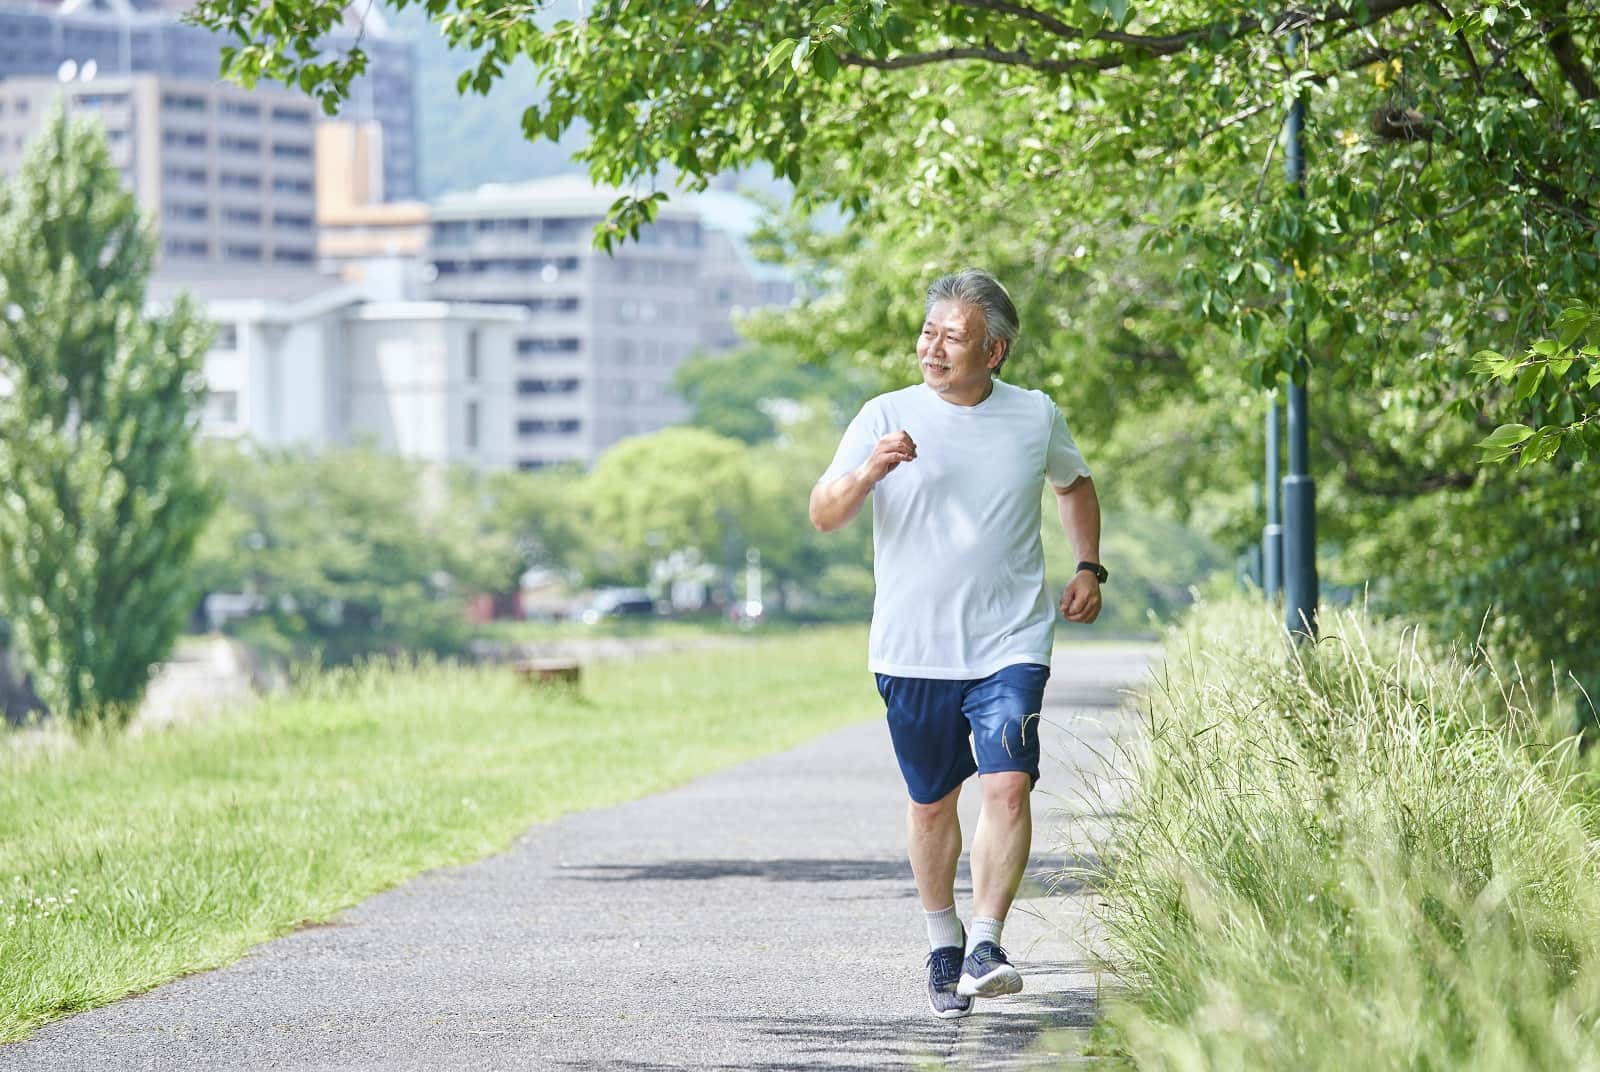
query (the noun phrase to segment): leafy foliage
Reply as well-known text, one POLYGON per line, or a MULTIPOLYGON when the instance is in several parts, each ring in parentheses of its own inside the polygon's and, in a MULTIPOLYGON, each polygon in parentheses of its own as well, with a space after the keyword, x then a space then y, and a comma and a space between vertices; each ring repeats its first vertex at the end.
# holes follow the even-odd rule
POLYGON ((316 656, 326 663, 342 663, 369 653, 408 650, 456 651, 468 640, 464 601, 472 594, 509 588, 520 569, 513 534, 484 525, 465 475, 425 469, 407 460, 358 448, 311 454, 301 451, 255 452, 214 443, 207 460, 228 498, 205 536, 197 568, 210 589, 254 594, 261 603, 262 616, 244 626, 252 637, 295 657, 316 656))
POLYGON ((214 491, 200 476, 193 454, 196 414, 204 393, 201 363, 211 332, 190 303, 181 299, 165 317, 146 318, 143 303, 154 243, 94 124, 69 120, 58 106, 32 141, 17 174, 0 191, 0 374, 10 390, 0 395, 0 470, 7 474, 0 500, 0 609, 10 619, 18 652, 50 711, 76 725, 125 723, 146 688, 153 664, 167 655, 192 606, 188 567, 196 537, 214 505, 214 491))

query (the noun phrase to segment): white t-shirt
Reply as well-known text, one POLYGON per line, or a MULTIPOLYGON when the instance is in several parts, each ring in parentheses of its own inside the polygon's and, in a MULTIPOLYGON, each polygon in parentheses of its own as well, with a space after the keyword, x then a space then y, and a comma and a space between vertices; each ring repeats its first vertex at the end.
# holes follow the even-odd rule
POLYGON ((821 482, 834 480, 864 463, 882 436, 904 429, 916 445, 917 457, 891 471, 872 491, 875 595, 869 650, 869 670, 893 676, 954 680, 983 678, 1015 663, 1050 664, 1056 606, 1046 588, 1040 534, 1043 481, 1063 488, 1091 474, 1058 408, 1045 394, 995 380, 991 394, 976 406, 956 406, 922 384, 871 398, 851 422, 821 482))

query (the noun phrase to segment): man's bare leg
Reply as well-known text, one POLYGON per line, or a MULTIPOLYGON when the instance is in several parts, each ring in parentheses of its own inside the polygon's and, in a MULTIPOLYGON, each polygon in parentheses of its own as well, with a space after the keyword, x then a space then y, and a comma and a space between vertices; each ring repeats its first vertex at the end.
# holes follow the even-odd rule
POLYGON ((979 776, 984 798, 970 856, 974 890, 974 913, 968 939, 967 955, 957 990, 960 995, 994 997, 1021 991, 1023 980, 1000 947, 1003 925, 1024 875, 1031 845, 1030 775, 1024 772, 997 772, 979 776))
POLYGON ((934 804, 908 803, 907 830, 908 852, 924 912, 936 912, 951 906, 954 901, 954 884, 962 842, 957 807, 960 785, 934 804))
POLYGON ((974 916, 1003 921, 1009 911, 1026 869, 1031 847, 1030 775, 1025 772, 1004 771, 980 775, 983 801, 971 849, 971 865, 974 893, 974 916))

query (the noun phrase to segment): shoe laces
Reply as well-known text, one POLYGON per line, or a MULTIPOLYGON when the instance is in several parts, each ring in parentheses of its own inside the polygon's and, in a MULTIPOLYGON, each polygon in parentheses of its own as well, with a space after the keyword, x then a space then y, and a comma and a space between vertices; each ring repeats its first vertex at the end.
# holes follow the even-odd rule
POLYGON ((937 988, 949 986, 958 981, 960 974, 960 960, 959 951, 951 953, 956 947, 931 951, 927 958, 932 983, 937 988))

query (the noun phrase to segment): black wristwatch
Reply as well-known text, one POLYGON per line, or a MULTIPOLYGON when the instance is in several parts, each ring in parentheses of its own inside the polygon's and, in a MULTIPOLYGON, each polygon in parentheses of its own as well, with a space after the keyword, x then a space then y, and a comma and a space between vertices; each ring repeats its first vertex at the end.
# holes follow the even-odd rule
POLYGON ((1076 572, 1087 571, 1091 572, 1096 578, 1099 583, 1104 584, 1107 580, 1109 574, 1107 569, 1099 563, 1087 561, 1080 561, 1077 565, 1076 572))

